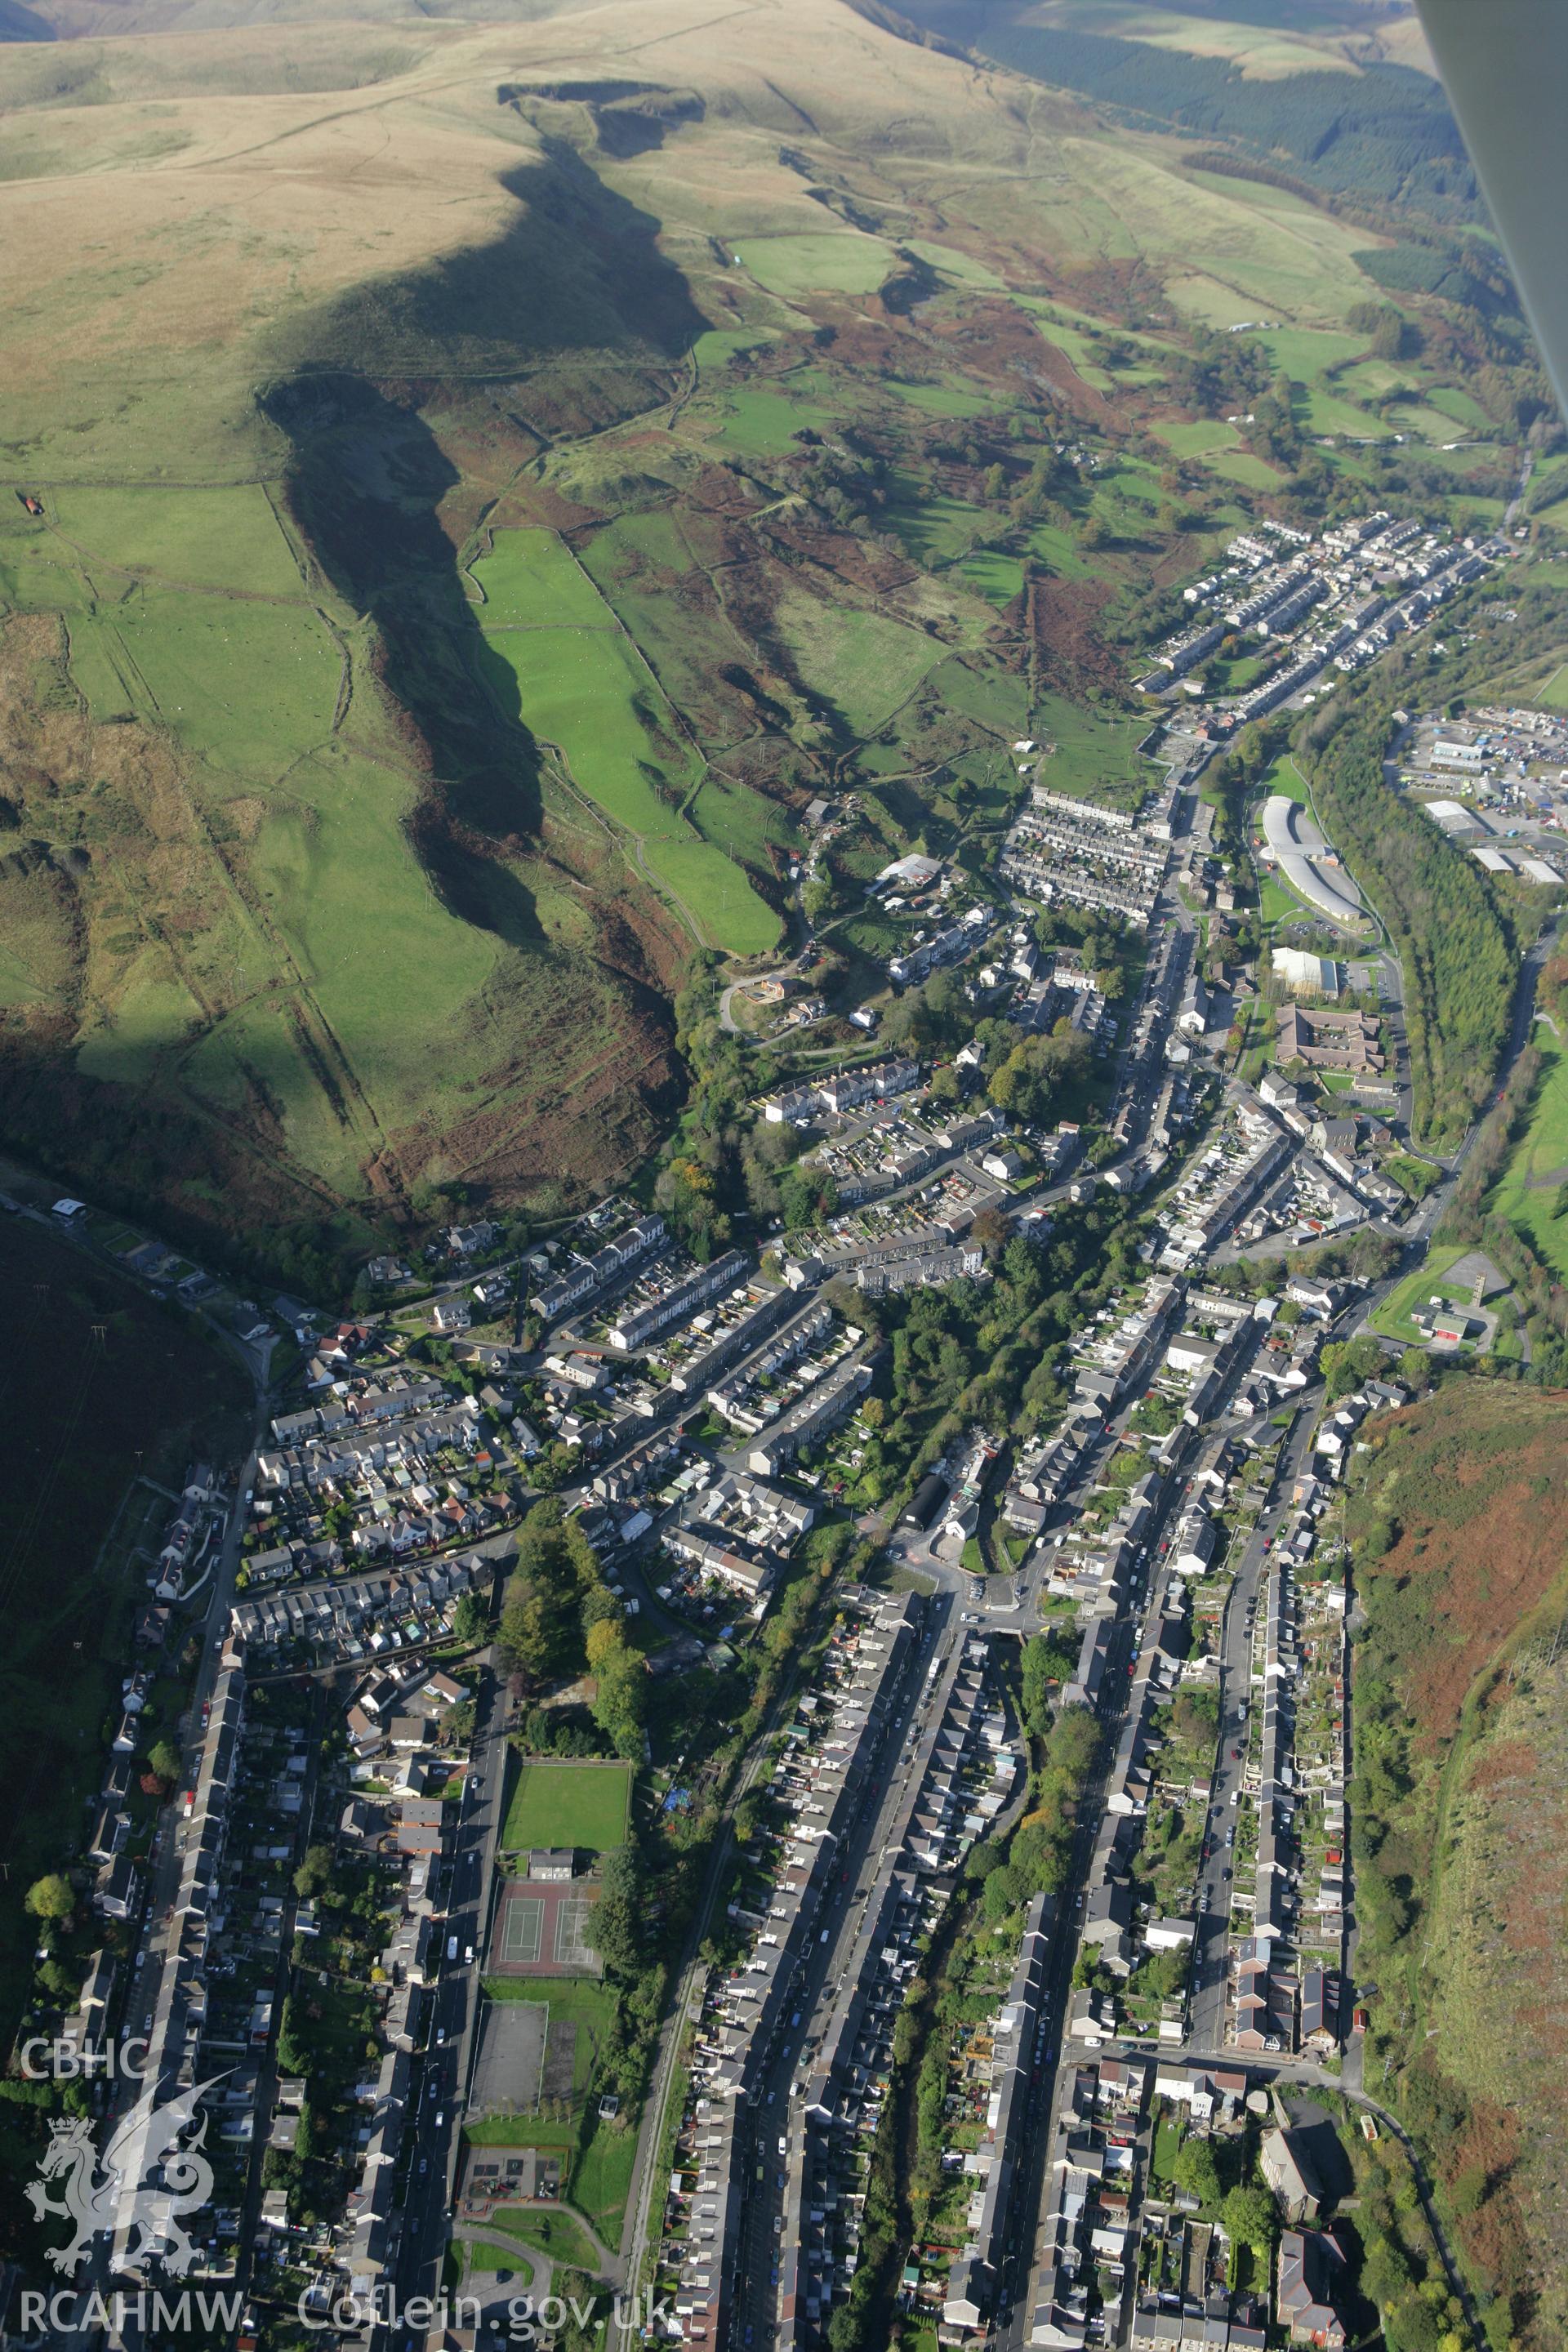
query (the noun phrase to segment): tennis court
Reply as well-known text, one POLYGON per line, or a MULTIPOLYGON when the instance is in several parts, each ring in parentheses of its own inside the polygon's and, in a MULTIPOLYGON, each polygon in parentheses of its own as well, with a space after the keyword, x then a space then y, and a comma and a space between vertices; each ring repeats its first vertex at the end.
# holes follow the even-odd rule
POLYGON ((500 1916, 501 1940, 498 1958, 502 1963, 525 1968, 538 1962, 542 1954, 545 1905, 542 1896, 520 1895, 506 1903, 500 1916))
POLYGON ((557 1966, 563 1969, 598 1969, 596 1957, 584 1940, 584 1931, 593 1905, 589 1898, 578 1896, 562 1900, 557 1907, 555 1920, 555 1947, 557 1966))
POLYGON ((601 1976, 604 1965, 585 1941, 585 1927, 598 1893, 596 1885, 580 1879, 569 1882, 525 1881, 510 1884, 502 1889, 492 1928, 486 1967, 497 1976, 601 1976))

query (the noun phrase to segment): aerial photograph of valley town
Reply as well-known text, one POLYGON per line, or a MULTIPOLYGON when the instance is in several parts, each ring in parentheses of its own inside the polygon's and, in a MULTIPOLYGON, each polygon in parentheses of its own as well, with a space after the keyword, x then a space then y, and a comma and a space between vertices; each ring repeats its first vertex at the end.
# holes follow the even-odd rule
POLYGON ((0 1640, 11 1774, 0 1837, 0 2352, 1563 2352, 1568 2336, 1568 14, 1556 0, 0 0, 0 1640))

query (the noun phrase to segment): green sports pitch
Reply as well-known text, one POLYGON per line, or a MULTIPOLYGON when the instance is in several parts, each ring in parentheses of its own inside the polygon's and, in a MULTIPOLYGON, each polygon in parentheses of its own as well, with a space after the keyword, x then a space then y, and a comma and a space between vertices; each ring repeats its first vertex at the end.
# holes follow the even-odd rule
POLYGON ((579 1848, 605 1853, 627 1843, 632 1772, 627 1762, 524 1761, 508 1807, 502 1842, 504 1851, 521 1852, 537 1848, 579 1848))

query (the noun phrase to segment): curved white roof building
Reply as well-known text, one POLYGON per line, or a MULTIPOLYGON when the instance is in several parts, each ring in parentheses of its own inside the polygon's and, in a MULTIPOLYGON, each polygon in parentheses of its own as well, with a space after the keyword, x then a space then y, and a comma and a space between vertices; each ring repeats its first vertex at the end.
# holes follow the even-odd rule
POLYGON ((1286 880, 1299 895, 1334 923, 1353 929, 1362 919, 1363 900, 1358 886, 1342 866, 1323 863, 1332 854, 1307 811, 1287 796, 1272 794, 1265 803, 1263 817, 1265 842, 1286 880))

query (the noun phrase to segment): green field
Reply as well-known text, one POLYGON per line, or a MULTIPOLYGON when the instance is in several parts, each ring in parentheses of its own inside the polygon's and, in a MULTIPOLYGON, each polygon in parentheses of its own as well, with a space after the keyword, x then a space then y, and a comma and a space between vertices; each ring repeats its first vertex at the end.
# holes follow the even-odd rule
POLYGON ((849 730, 858 737, 877 734, 944 654, 941 642, 883 614, 826 604, 790 588, 779 598, 776 623, 808 688, 837 709, 849 730))
POLYGON ((950 657, 931 673, 930 684, 945 704, 996 735, 1012 740, 1024 731, 1031 705, 1026 680, 998 667, 977 667, 950 657))
POLYGON ((773 339, 770 330, 758 328, 751 331, 709 330, 698 337, 692 347, 691 358, 699 372, 721 373, 735 359, 769 344, 773 339))
POLYGON ((941 566, 968 553, 978 538, 996 529, 997 518, 989 510, 950 495, 925 490, 915 476, 894 470, 892 497, 886 511, 886 520, 912 560, 927 567, 941 566))
POLYGON ((1279 469, 1247 451, 1218 451, 1209 453, 1202 461, 1211 472, 1245 488, 1267 491, 1279 488, 1283 480, 1279 469))
POLYGON ((1178 457, 1196 457, 1208 452, 1236 446, 1239 437, 1234 425, 1217 420, 1201 420, 1188 423, 1156 422, 1152 429, 1178 457))
POLYGON ((784 235, 746 239, 735 248, 741 260, 763 289, 788 299, 818 292, 870 293, 882 284, 893 266, 892 249, 879 238, 856 232, 784 235))
POLYGON ((1302 383, 1330 369, 1343 366, 1366 352, 1369 338, 1360 334, 1298 328, 1279 328, 1260 332, 1256 338, 1268 352, 1273 367, 1302 383))
POLYGON ((1091 577, 1092 566, 1089 559, 1081 552, 1070 532, 1058 524, 1038 523, 1031 529, 1027 543, 1030 553, 1053 574, 1065 577, 1091 577))
POLYGON ((890 381, 887 388, 904 401, 929 415, 950 418, 969 418, 990 414, 993 403, 973 394, 939 384, 902 383, 895 379, 890 381))
POLYGON ((97 614, 72 615, 68 620, 68 659, 72 681, 86 699, 91 718, 99 724, 134 718, 136 710, 135 696, 130 684, 124 648, 110 622, 97 614))
MULTIPOLYGON (((592 1074, 628 1025, 622 987, 597 955, 589 905, 549 866, 533 868, 526 892, 495 862, 458 912, 411 824, 429 782, 374 654, 374 625, 315 572, 278 489, 253 484, 51 489, 48 523, 0 515, 0 602, 60 616, 60 656, 33 680, 76 740, 58 753, 79 797, 37 792, 25 821, 58 849, 91 840, 68 923, 16 877, 1 912, 0 1001, 51 1009, 72 989, 59 1082, 135 1088, 153 1111, 133 1181, 144 1199, 163 1198, 257 1251, 310 1200, 312 1217, 344 1220, 324 1241, 351 1252, 366 1238, 359 1210, 369 1195, 405 1198, 437 1133, 449 1152, 477 1113, 499 1139, 512 1105, 548 1094, 569 1125, 579 1118, 560 1072, 592 1074), (518 1047, 557 1027, 551 1068, 518 1047), (191 1120, 215 1139, 206 1165, 190 1149, 191 1120)), ((750 813, 752 795, 737 793, 703 828, 681 827, 685 899, 714 898, 726 936, 771 939, 774 928, 724 851, 723 825, 750 813)), ((529 621, 533 575, 502 562, 494 568, 503 614, 529 621)), ((538 783, 530 769, 519 777, 516 833, 525 839, 540 826, 538 783)), ((107 1096, 94 1119, 118 1118, 107 1096)))
POLYGON ((626 1763, 584 1764, 525 1760, 509 1802, 501 1843, 503 1852, 525 1852, 534 1848, 572 1847, 604 1853, 626 1843, 633 1769, 626 1763))
POLYGON ((1385 412, 1389 422, 1397 430, 1436 443, 1439 446, 1458 439, 1469 437, 1454 419, 1436 407, 1422 404, 1398 404, 1385 412))
POLYGON ((637 2154, 637 2134, 629 2125, 600 2123, 595 2117, 589 2126, 592 2135, 582 2146, 571 2174, 568 2192, 574 2204, 591 2218, 601 2237, 614 2248, 620 2244, 637 2154))
POLYGON ((1538 1024, 1533 1040, 1542 1056, 1542 1067, 1532 1097, 1528 1123, 1486 1203, 1489 1213, 1503 1216, 1524 1234, 1540 1256, 1563 1279, 1568 1275, 1568 1055, 1549 1028, 1538 1024))
POLYGON ((984 550, 960 560, 952 567, 953 575, 963 580, 969 587, 993 604, 1003 607, 1021 593, 1026 571, 1022 560, 1001 551, 984 550))
POLYGON ((116 607, 106 641, 145 709, 213 767, 268 782, 294 758, 325 742, 330 737, 343 670, 342 654, 322 621, 304 604, 253 604, 240 607, 222 596, 148 588, 116 607))
POLYGON ((1259 908, 1260 920, 1266 931, 1280 925, 1298 922, 1305 919, 1321 919, 1310 907, 1273 874, 1261 874, 1258 877, 1259 908))
POLYGON ((1455 386, 1438 386, 1426 389, 1426 404, 1459 425, 1489 437, 1496 430, 1486 413, 1469 394, 1455 386))
POLYGON ((781 457, 792 449, 796 433, 805 426, 819 431, 831 430, 836 420, 832 408, 801 392, 791 393, 770 384, 741 384, 723 392, 717 414, 721 438, 742 457, 765 458, 781 457))
MULTIPOLYGON (((378 1088, 390 1109, 412 1118, 432 1097, 432 1052, 457 1053, 465 1010, 496 970, 500 946, 492 933, 452 922, 424 870, 405 855, 401 827, 413 796, 404 777, 366 758, 331 749, 301 762, 289 773, 258 838, 255 859, 259 887, 287 934, 326 1016, 359 1064, 378 1073, 378 1088), (407 1017, 411 1003, 421 1010, 416 1026, 407 1017)), ((447 1064, 448 1078, 463 1075, 447 1064)))
POLYGON ((1289 753, 1279 756, 1260 780, 1259 790, 1263 794, 1288 797, 1305 808, 1310 805, 1307 783, 1289 753))
POLYGON ((1305 431, 1315 436, 1339 435, 1353 438, 1384 438, 1393 433, 1394 426, 1377 412, 1352 404, 1316 381, 1299 388, 1293 405, 1296 419, 1305 431))
POLYGON ((760 954, 777 940, 778 921, 731 858, 687 823, 679 810, 701 780, 700 761, 683 737, 658 683, 595 585, 554 532, 540 529, 497 531, 490 550, 470 567, 484 601, 478 615, 483 635, 485 680, 504 708, 509 701, 534 737, 558 747, 579 790, 632 835, 639 856, 710 939, 734 954, 760 954))
POLYGON ((515 2250, 480 2242, 461 2241, 462 2256, 468 2274, 490 2276, 502 2272, 516 2274, 512 2283, 517 2284, 520 2292, 526 2292, 534 2275, 532 2267, 524 2255, 515 2250))
POLYGON ((494 534, 487 551, 470 572, 483 596, 481 625, 487 631, 513 627, 547 628, 564 627, 597 629, 610 625, 599 590, 555 534, 532 530, 502 530, 494 534))
POLYGON ((909 249, 940 274, 969 286, 994 291, 1004 283, 996 273, 973 257, 948 245, 916 239, 910 241, 909 249))
POLYGON ((1040 697, 1035 705, 1029 730, 1040 743, 1053 747, 1039 767, 1039 781, 1051 789, 1125 805, 1136 789, 1147 788, 1155 773, 1138 761, 1135 748, 1144 730, 1144 722, 1118 711, 1097 716, 1054 692, 1040 697))
POLYGON ((1458 1300, 1459 1294, 1446 1287, 1442 1277, 1464 1253, 1461 1245, 1448 1244, 1430 1247, 1421 1266, 1396 1287, 1372 1317, 1373 1328, 1385 1336, 1408 1344, 1424 1345, 1423 1335, 1410 1320, 1411 1311, 1433 1296, 1458 1300))
POLYGON ((1047 305, 1037 298, 1015 297, 1018 306, 1031 314, 1041 336, 1067 355, 1078 373, 1094 389, 1106 391, 1111 388, 1112 379, 1108 370, 1099 362, 1095 352, 1099 337, 1092 337, 1075 327, 1063 322, 1054 305, 1047 305))
POLYGON ((576 2218, 567 2210, 543 2210, 530 2207, 502 2207, 492 2212, 485 2226, 518 2239, 520 2243, 593 2275, 598 2273, 598 2258, 576 2218))
POLYGON ((171 584, 247 592, 250 595, 298 601, 306 593, 302 571, 265 489, 258 486, 184 490, 163 488, 68 488, 54 493, 53 509, 60 530, 93 571, 96 558, 119 569, 152 574, 171 584))

